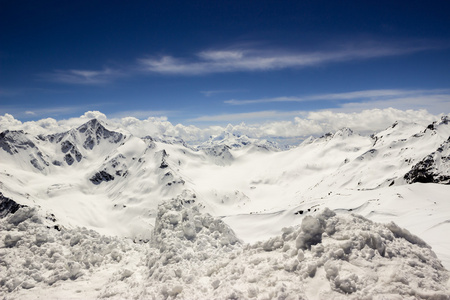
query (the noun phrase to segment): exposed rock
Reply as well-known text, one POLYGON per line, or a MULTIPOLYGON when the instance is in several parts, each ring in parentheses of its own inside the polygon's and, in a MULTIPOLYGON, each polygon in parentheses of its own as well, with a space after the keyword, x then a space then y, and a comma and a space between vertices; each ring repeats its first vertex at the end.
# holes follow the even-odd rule
POLYGON ((155 156, 157 160, 161 160, 161 164, 160 164, 159 168, 164 169, 168 167, 169 166, 165 158, 169 156, 165 149, 162 150, 155 153, 155 156))
POLYGON ((404 175, 404 179, 409 183, 413 183, 417 182, 424 183, 433 183, 450 184, 450 136, 449 139, 445 142, 434 152, 427 156, 415 165, 412 168, 408 173, 404 175))
POLYGON ((13 200, 4 196, 0 191, 0 218, 2 218, 8 215, 9 214, 14 214, 18 209, 22 207, 26 207, 27 206, 23 205, 17 203, 13 200))
POLYGON ((23 150, 31 148, 35 148, 36 145, 29 139, 25 135, 24 131, 21 130, 17 131, 13 131, 7 130, 0 133, 0 148, 12 155, 19 152, 19 150, 23 150))
POLYGON ((77 128, 77 131, 86 135, 86 138, 83 144, 83 148, 92 150, 95 146, 99 144, 101 140, 107 140, 111 143, 117 143, 121 141, 121 140, 125 138, 123 134, 116 132, 110 131, 103 126, 97 119, 93 119, 88 122, 84 124, 77 128))
POLYGON ((110 174, 105 171, 99 171, 101 172, 97 172, 94 176, 90 178, 90 181, 94 184, 98 185, 103 182, 106 182, 114 180, 114 176, 110 174))
POLYGON ((65 155, 64 159, 68 165, 72 165, 74 163, 74 159, 71 154, 69 154, 69 153, 65 155))

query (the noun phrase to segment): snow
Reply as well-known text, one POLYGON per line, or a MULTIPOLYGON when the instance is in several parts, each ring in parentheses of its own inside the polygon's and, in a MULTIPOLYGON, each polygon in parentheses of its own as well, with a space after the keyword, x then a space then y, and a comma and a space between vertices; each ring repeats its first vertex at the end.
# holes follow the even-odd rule
POLYGON ((447 183, 450 127, 445 116, 439 121, 425 126, 408 122, 398 122, 371 137, 359 135, 346 128, 319 138, 311 138, 296 147, 283 150, 275 144, 225 132, 196 147, 188 145, 177 137, 136 137, 124 130, 111 130, 103 121, 92 121, 64 132, 38 136, 19 131, 0 133, 0 199, 6 198, 25 206, 14 212, 2 211, 0 222, 0 297, 7 299, 68 298, 75 299, 109 298, 116 299, 174 299, 274 298, 295 299, 395 299, 400 298, 449 299, 450 240, 448 236, 450 214, 449 187, 447 183), (64 158, 69 152, 74 159, 71 164, 64 158), (424 176, 431 181, 415 180, 424 176))
POLYGON ((17 213, 0 220, 3 230, 0 237, 1 256, 3 263, 0 267, 1 290, 6 299, 35 299, 47 297, 58 298, 68 297, 79 299, 103 298, 116 299, 147 298, 164 299, 168 298, 193 299, 257 298, 261 299, 336 298, 356 299, 398 295, 403 298, 414 297, 421 299, 446 299, 450 291, 449 275, 431 249, 424 241, 392 223, 385 225, 373 222, 358 215, 339 215, 326 208, 313 216, 305 217, 300 226, 284 228, 282 234, 263 242, 244 244, 236 236, 230 227, 221 220, 201 212, 202 207, 196 204, 184 203, 176 199, 160 203, 152 240, 147 244, 134 243, 130 240, 103 236, 94 231, 81 228, 74 230, 48 228, 36 211, 30 208, 21 208, 22 213, 19 218, 17 213))

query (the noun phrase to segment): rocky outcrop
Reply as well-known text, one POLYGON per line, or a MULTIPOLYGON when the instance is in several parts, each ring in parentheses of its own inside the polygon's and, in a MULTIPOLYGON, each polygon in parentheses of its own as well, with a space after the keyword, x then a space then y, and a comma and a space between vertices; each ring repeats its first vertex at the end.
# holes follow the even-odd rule
POLYGON ((95 146, 99 144, 101 140, 107 140, 111 143, 118 143, 124 139, 124 135, 120 133, 108 130, 96 119, 93 119, 88 122, 82 125, 75 130, 86 135, 86 137, 83 143, 83 148, 92 150, 95 146))
POLYGON ((434 152, 427 156, 415 165, 412 168, 406 175, 405 173, 404 179, 409 183, 413 183, 417 182, 424 183, 433 183, 450 184, 450 136, 449 139, 445 142, 434 152))
POLYGON ((0 134, 0 147, 6 152, 12 155, 17 153, 21 150, 25 150, 30 148, 34 148, 37 146, 31 140, 27 138, 23 130, 18 131, 14 131, 6 130, 0 134))
POLYGON ((14 214, 18 209, 22 207, 26 207, 25 205, 21 205, 17 203, 13 200, 4 196, 0 191, 0 218, 2 218, 8 215, 9 214, 14 214))
POLYGON ((114 176, 110 174, 105 171, 102 171, 95 173, 95 175, 90 178, 90 180, 93 184, 98 185, 102 183, 102 182, 106 182, 114 180, 114 176))

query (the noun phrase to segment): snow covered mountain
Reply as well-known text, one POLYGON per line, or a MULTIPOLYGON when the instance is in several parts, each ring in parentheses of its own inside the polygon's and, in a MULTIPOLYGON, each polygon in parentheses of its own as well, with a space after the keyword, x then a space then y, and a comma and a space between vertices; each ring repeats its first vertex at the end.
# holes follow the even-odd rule
POLYGON ((1 219, 0 254, 0 295, 9 298, 33 298, 51 291, 57 297, 81 298, 110 297, 119 299, 126 298, 293 298, 296 294, 308 299, 346 297, 357 299, 367 295, 400 295, 420 298, 445 297, 450 294, 449 276, 450 260, 450 240, 447 236, 450 216, 450 118, 445 117, 425 127, 413 123, 397 122, 388 128, 371 136, 362 136, 347 128, 317 138, 311 137, 296 147, 285 149, 271 142, 225 132, 197 146, 189 145, 175 136, 136 137, 123 130, 113 130, 104 122, 94 119, 78 127, 60 133, 34 136, 21 130, 0 132, 0 215, 1 219), (387 271, 392 273, 391 278, 382 278, 387 271))
POLYGON ((239 135, 225 131, 221 134, 216 136, 211 136, 209 139, 199 146, 199 148, 205 148, 212 147, 220 145, 225 145, 233 149, 237 149, 245 147, 252 146, 263 149, 268 150, 277 151, 282 150, 282 147, 275 142, 270 141, 266 140, 262 140, 251 138, 245 135, 239 135))

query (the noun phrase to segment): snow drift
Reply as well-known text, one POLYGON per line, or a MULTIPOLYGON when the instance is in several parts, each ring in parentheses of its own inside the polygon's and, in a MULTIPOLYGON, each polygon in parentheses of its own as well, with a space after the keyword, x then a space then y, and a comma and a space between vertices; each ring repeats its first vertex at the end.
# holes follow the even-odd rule
POLYGON ((145 244, 135 243, 130 240, 102 236, 93 231, 80 228, 66 230, 50 227, 51 220, 43 219, 36 209, 25 207, 1 219, 0 254, 0 291, 5 299, 32 299, 46 295, 55 298, 67 296, 82 299, 102 298, 113 299, 253 299, 393 299, 397 297, 420 299, 448 299, 450 292, 448 282, 450 274, 445 270, 428 245, 418 237, 392 223, 386 225, 375 223, 358 215, 340 216, 326 208, 314 215, 305 217, 300 226, 284 228, 282 234, 265 241, 252 244, 244 244, 224 222, 202 211, 201 205, 184 202, 181 198, 160 203, 151 242, 145 244))

